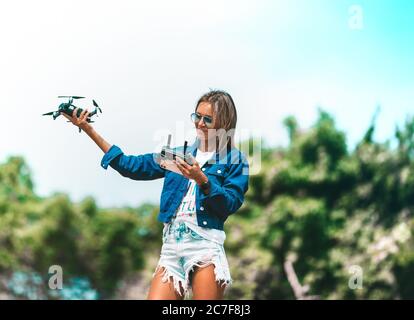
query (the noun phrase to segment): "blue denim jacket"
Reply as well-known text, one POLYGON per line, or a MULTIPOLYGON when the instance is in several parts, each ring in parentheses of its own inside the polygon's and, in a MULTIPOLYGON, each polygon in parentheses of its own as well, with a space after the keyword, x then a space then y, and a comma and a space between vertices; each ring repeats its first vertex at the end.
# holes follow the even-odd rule
MULTIPOLYGON (((221 230, 228 216, 236 212, 241 206, 244 200, 244 195, 248 189, 249 171, 248 163, 243 153, 234 147, 229 151, 215 153, 215 163, 207 163, 203 165, 202 170, 207 176, 211 186, 209 194, 205 196, 197 184, 196 189, 196 215, 199 226, 221 230)), ((118 146, 113 145, 103 158, 100 165, 105 169, 110 166, 123 176, 136 180, 151 180, 165 178, 160 200, 160 211, 157 219, 162 222, 169 222, 181 203, 187 189, 188 179, 181 175, 161 168, 159 164, 159 154, 151 153, 135 156, 126 156, 118 146)), ((188 150, 195 158, 199 141, 197 140, 188 150)), ((183 146, 175 149, 182 150, 183 146)))

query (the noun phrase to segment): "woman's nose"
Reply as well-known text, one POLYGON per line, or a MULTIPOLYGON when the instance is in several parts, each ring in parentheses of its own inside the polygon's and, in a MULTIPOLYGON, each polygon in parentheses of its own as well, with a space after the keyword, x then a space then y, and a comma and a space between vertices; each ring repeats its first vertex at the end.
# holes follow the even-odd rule
POLYGON ((198 122, 197 127, 201 129, 206 128, 206 126, 204 122, 204 119, 202 119, 198 122))

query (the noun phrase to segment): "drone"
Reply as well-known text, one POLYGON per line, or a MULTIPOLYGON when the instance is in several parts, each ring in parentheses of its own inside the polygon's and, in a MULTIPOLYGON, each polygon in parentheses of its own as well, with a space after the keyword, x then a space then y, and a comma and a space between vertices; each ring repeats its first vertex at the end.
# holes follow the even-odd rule
MULTIPOLYGON (((57 111, 54 111, 43 114, 43 116, 49 116, 49 115, 53 116, 53 121, 63 113, 67 114, 68 116, 72 116, 75 109, 75 108, 79 108, 78 109, 76 114, 78 118, 80 115, 84 110, 73 105, 73 100, 76 99, 82 99, 86 97, 74 96, 58 96, 58 98, 69 98, 68 102, 60 104, 57 111)), ((101 109, 98 105, 95 100, 92 100, 95 107, 95 110, 88 114, 87 123, 91 123, 95 122, 91 120, 91 117, 95 115, 97 116, 98 112, 102 113, 101 109)), ((79 132, 81 132, 81 130, 79 127, 79 132)))

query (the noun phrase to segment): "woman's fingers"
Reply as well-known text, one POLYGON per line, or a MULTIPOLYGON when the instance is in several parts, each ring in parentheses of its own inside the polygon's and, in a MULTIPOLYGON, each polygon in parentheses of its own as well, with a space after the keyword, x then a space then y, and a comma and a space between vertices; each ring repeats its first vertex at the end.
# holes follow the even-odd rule
POLYGON ((78 124, 81 124, 82 123, 84 114, 85 114, 85 110, 83 110, 80 114, 78 118, 78 124))
POLYGON ((178 160, 178 161, 182 166, 188 170, 191 170, 191 166, 186 163, 186 162, 181 159, 182 158, 177 157, 176 160, 178 160))
POLYGON ((83 117, 82 121, 87 121, 88 117, 90 113, 88 110, 84 110, 86 111, 83 117))
POLYGON ((61 114, 62 114, 75 125, 79 127, 88 122, 88 118, 90 114, 90 112, 86 109, 81 112, 78 118, 78 112, 79 108, 75 108, 72 113, 72 116, 70 116, 62 112, 61 114))
POLYGON ((176 161, 177 166, 183 174, 183 175, 189 179, 194 179, 195 181, 198 176, 199 178, 201 173, 202 175, 202 172, 198 164, 193 157, 194 164, 192 166, 188 164, 183 160, 182 159, 177 157, 175 163, 176 161))
POLYGON ((181 165, 181 164, 177 162, 177 159, 175 162, 179 170, 186 176, 190 175, 189 174, 188 170, 181 165))
POLYGON ((192 161, 193 162, 193 166, 196 166, 194 167, 199 168, 199 164, 198 163, 192 154, 190 154, 190 158, 192 161))
POLYGON ((202 172, 197 162, 193 156, 193 165, 190 165, 186 162, 180 158, 176 158, 176 162, 178 162, 181 166, 181 167, 185 169, 185 171, 189 178, 194 179, 202 173, 202 172))
POLYGON ((82 111, 80 117, 79 118, 80 122, 83 122, 84 121, 85 115, 87 112, 86 108, 85 110, 82 111))
POLYGON ((175 163, 177 167, 178 167, 180 171, 184 173, 184 169, 182 165, 176 160, 175 159, 175 163))
POLYGON ((184 174, 183 169, 181 168, 179 164, 175 161, 177 167, 184 176, 184 174))

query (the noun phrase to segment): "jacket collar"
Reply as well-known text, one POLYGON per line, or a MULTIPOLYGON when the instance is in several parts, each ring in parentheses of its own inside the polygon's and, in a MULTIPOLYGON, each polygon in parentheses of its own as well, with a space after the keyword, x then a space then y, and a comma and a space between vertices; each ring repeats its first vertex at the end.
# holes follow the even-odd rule
MULTIPOLYGON (((215 156, 216 163, 227 163, 229 159, 228 160, 229 157, 235 149, 236 148, 231 147, 231 148, 228 147, 218 152, 216 151, 213 157, 215 156)), ((200 141, 197 137, 195 141, 187 150, 195 157, 196 157, 197 150, 199 145, 200 145, 200 141)))

